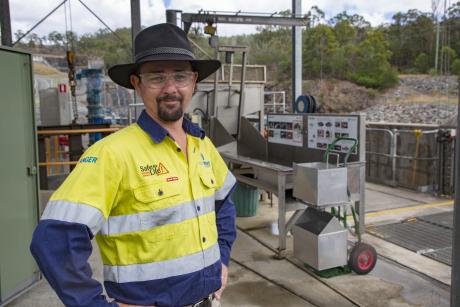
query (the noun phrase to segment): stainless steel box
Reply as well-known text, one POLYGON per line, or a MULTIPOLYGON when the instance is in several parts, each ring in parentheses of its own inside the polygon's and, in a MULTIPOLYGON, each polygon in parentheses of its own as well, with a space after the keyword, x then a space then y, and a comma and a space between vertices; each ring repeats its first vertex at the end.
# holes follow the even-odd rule
POLYGON ((316 162, 312 163, 305 163, 295 164, 294 169, 295 170, 293 196, 305 202, 317 207, 328 206, 348 202, 347 187, 347 167, 339 167, 321 162, 316 162))
POLYGON ((340 225, 339 221, 328 212, 319 211, 309 207, 293 226, 291 231, 294 238, 294 256, 298 259, 319 271, 336 267, 347 265, 347 230, 340 225))

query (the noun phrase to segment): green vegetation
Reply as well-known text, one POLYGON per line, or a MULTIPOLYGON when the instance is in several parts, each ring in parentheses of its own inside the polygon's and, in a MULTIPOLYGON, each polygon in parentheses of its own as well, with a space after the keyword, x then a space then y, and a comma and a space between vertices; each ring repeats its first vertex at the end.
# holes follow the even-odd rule
MULTIPOLYGON (((413 9, 406 12, 399 12, 394 15, 391 23, 373 27, 363 17, 356 14, 352 15, 343 12, 326 21, 324 12, 315 5, 305 16, 310 20, 303 32, 303 79, 332 78, 351 81, 357 84, 376 89, 386 89, 398 83, 397 73, 408 73, 460 74, 460 1, 450 7, 447 15, 439 20, 439 42, 437 67, 435 68, 437 24, 432 14, 413 9)), ((44 53, 48 52, 64 54, 64 50, 73 45, 78 55, 103 58, 107 67, 120 63, 129 62, 132 56, 130 51, 131 33, 129 27, 115 30, 115 35, 107 30, 100 30, 95 33, 78 36, 73 33, 62 34, 55 31, 43 37, 31 33, 19 45, 34 52, 44 53)), ((267 65, 270 79, 276 82, 289 80, 291 75, 291 53, 292 47, 290 27, 265 26, 257 28, 258 32, 254 34, 219 38, 219 44, 232 44, 249 46, 248 63, 267 65)), ((191 28, 189 37, 193 40, 196 53, 200 58, 213 57, 215 53, 208 43, 209 37, 201 33, 200 27, 191 28)), ((236 56, 234 60, 238 63, 242 60, 236 56)), ((19 32, 14 34, 18 37, 23 33, 19 32)), ((289 10, 282 13, 289 16, 289 10)))

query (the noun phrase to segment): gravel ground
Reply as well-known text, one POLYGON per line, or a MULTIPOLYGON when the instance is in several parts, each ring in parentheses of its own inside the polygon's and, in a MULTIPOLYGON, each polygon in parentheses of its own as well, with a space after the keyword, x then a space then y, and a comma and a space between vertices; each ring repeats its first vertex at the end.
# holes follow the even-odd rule
POLYGON ((383 121, 388 122, 411 123, 436 124, 445 124, 457 115, 457 105, 435 104, 413 104, 409 105, 405 104, 401 105, 395 104, 386 104, 384 105, 379 105, 371 107, 365 110, 367 117, 367 121, 375 122, 379 122, 383 121))

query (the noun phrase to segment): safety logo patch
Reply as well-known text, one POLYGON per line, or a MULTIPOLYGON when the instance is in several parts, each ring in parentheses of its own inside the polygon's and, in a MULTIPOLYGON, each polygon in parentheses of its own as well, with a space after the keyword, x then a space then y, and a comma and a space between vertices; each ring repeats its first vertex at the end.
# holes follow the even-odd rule
POLYGON ((156 175, 158 176, 162 175, 170 173, 169 172, 167 168, 160 162, 161 163, 155 164, 148 165, 150 164, 148 164, 144 166, 140 166, 140 169, 142 176, 149 176, 156 175))

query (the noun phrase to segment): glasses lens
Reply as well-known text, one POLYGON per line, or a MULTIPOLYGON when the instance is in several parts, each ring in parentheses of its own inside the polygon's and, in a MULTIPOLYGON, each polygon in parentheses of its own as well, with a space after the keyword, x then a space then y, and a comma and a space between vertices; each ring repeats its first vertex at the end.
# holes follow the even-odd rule
POLYGON ((181 87, 185 87, 191 84, 192 80, 193 80, 194 72, 188 71, 186 72, 176 72, 168 74, 169 73, 148 73, 140 74, 140 76, 145 85, 151 88, 155 88, 156 89, 161 88, 164 86, 168 79, 172 80, 175 86, 180 88, 181 87))

